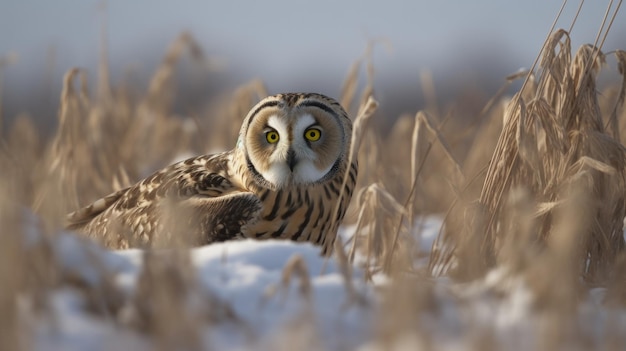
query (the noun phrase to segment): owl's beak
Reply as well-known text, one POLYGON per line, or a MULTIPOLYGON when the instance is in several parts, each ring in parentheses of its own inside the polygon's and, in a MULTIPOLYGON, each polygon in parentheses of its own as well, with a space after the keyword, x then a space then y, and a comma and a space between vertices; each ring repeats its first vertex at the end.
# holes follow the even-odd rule
POLYGON ((288 166, 292 173, 297 163, 297 160, 295 152, 293 149, 289 149, 287 153, 287 159, 286 161, 288 166))

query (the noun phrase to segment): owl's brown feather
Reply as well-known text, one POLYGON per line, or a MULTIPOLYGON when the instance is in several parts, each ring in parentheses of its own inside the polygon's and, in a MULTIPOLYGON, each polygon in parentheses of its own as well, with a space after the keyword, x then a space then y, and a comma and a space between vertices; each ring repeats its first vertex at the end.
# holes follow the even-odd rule
POLYGON ((160 170, 134 185, 105 197, 82 209, 68 215, 68 228, 82 232, 112 248, 172 246, 176 244, 199 245, 239 238, 271 239, 279 238, 311 242, 323 246, 326 253, 330 252, 339 226, 350 201, 356 183, 357 169, 356 161, 349 165, 347 151, 350 147, 352 124, 346 113, 335 100, 318 94, 280 94, 261 101, 248 115, 243 123, 237 148, 224 153, 194 157, 160 170), (314 161, 309 160, 308 167, 288 171, 276 146, 259 138, 270 123, 291 123, 282 136, 286 148, 299 147, 303 159, 316 154, 314 161), (315 141, 293 140, 304 135, 293 135, 292 126, 303 128, 318 128, 325 137, 319 143, 315 141), (276 169, 294 173, 290 175, 276 174, 276 169), (345 189, 341 189, 345 176, 348 180, 345 189), (279 183, 273 183, 273 177, 278 177, 279 183), (314 175, 316 180, 308 181, 314 175))
POLYGON ((247 223, 260 209, 260 202, 254 194, 233 185, 228 179, 231 175, 227 171, 227 165, 230 154, 225 153, 188 159, 157 172, 135 185, 112 194, 80 210, 68 215, 68 228, 84 232, 89 236, 100 239, 109 247, 161 246, 176 238, 195 245, 231 239, 241 235, 241 226, 247 223), (160 238, 154 237, 159 232, 160 238))

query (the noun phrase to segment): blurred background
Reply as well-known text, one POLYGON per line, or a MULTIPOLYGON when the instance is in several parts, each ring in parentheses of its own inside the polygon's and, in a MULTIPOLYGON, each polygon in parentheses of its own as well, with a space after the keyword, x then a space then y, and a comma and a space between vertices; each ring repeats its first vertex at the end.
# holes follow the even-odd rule
MULTIPOLYGON (((29 0, 0 2, 0 57, 10 57, 11 64, 1 68, 2 115, 8 124, 19 113, 27 113, 40 123, 55 121, 63 73, 72 67, 85 67, 94 86, 104 39, 113 85, 127 84, 143 92, 168 46, 182 31, 188 31, 198 42, 212 63, 210 68, 181 63, 178 84, 177 108, 184 114, 194 109, 211 96, 259 77, 271 93, 286 91, 318 91, 337 97, 351 63, 364 56, 369 43, 374 43, 371 57, 375 68, 374 85, 377 96, 390 117, 406 112, 415 113, 423 105, 420 77, 428 73, 433 79, 439 103, 458 98, 460 94, 483 94, 491 97, 507 76, 524 67, 530 67, 562 3, 555 0, 504 1, 500 0, 454 1, 301 1, 297 0, 245 1, 117 1, 29 0)), ((584 5, 572 34, 574 48, 594 41, 609 1, 588 1, 584 5)), ((624 12, 618 17, 604 47, 605 51, 626 48, 624 12)), ((569 2, 557 27, 568 29, 580 2, 569 2)))

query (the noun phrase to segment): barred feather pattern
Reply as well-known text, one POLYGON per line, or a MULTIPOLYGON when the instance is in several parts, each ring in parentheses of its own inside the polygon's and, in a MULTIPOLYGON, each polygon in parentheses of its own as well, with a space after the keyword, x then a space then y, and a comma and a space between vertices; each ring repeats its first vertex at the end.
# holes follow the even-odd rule
POLYGON ((295 241, 307 241, 322 246, 326 253, 330 251, 334 242, 339 225, 342 221, 350 201, 356 183, 357 171, 357 165, 353 162, 348 173, 349 180, 343 192, 341 190, 343 177, 336 177, 326 183, 314 184, 305 188, 294 187, 285 189, 273 190, 265 188, 258 189, 258 195, 261 202, 269 206, 263 206, 257 220, 243 229, 243 236, 258 239, 289 239, 295 241), (336 201, 340 201, 339 209, 335 211, 336 201))

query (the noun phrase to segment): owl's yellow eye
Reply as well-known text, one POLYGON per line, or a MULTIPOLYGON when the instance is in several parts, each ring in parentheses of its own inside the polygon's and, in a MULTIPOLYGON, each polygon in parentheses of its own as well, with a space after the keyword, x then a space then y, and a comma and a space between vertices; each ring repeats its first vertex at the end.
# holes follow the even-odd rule
POLYGON ((305 138, 310 141, 318 141, 321 137, 321 130, 316 128, 310 128, 306 130, 304 134, 305 138))
POLYGON ((271 144, 276 143, 279 141, 279 136, 278 132, 274 131, 270 131, 266 132, 266 138, 267 142, 271 144))

